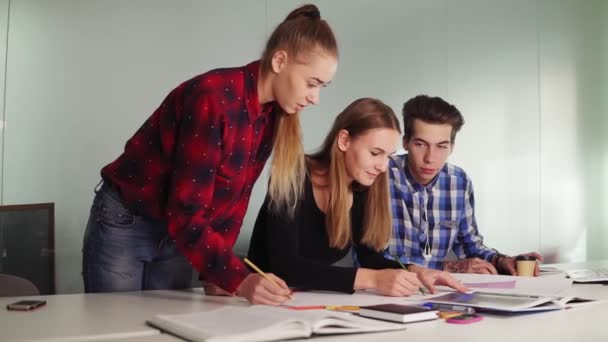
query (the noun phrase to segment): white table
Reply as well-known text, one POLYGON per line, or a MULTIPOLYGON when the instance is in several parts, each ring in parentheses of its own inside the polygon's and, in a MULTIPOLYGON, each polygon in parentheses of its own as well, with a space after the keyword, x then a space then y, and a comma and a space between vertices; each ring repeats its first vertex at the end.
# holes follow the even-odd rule
POLYGON ((145 320, 158 313, 179 313, 208 310, 228 304, 237 305, 248 305, 240 298, 206 297, 201 289, 180 291, 153 291, 106 294, 76 294, 34 297, 0 297, 0 341, 28 341, 32 340, 57 341, 74 341, 116 339, 122 336, 136 338, 161 334, 158 330, 146 325, 145 320), (47 305, 33 311, 22 312, 6 310, 6 305, 21 299, 34 299, 38 297, 47 301, 47 305))
MULTIPOLYGON (((183 313, 214 309, 226 305, 248 305, 240 298, 206 297, 199 288, 191 291, 153 291, 133 293, 103 294, 84 294, 40 296, 47 301, 47 306, 31 312, 15 312, 5 310, 6 304, 25 298, 8 297, 0 299, 0 341, 24 341, 28 340, 53 341, 90 341, 113 340, 123 342, 174 342, 179 340, 171 335, 162 334, 157 330, 145 324, 145 320, 158 313, 183 313)), ((608 341, 608 285, 595 284, 591 285, 574 285, 568 295, 607 300, 602 302, 565 310, 532 314, 506 316, 484 315, 484 321, 465 325, 448 324, 441 320, 410 324, 405 331, 385 333, 320 337, 314 339, 321 341, 375 341, 379 342, 404 341, 428 342, 435 341, 455 342, 460 341, 474 342, 523 341, 545 342, 554 341, 608 341)), ((563 269, 583 267, 588 264, 553 265, 563 269)))

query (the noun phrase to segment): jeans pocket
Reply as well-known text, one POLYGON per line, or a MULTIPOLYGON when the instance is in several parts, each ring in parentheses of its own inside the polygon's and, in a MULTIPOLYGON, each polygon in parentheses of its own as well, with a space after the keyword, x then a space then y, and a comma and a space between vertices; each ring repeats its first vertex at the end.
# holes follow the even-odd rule
POLYGON ((108 203, 108 201, 102 201, 99 206, 97 212, 97 220, 107 227, 119 228, 123 229, 132 227, 135 223, 135 217, 125 206, 120 203, 108 203))

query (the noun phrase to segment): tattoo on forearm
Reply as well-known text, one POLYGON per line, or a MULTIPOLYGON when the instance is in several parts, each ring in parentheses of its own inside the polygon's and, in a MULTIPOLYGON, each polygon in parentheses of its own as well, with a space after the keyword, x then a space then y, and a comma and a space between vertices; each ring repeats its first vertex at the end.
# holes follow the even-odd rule
POLYGON ((454 261, 450 261, 445 263, 444 270, 448 272, 455 273, 467 273, 472 269, 471 264, 472 266, 472 260, 470 259, 464 259, 466 260, 454 261))

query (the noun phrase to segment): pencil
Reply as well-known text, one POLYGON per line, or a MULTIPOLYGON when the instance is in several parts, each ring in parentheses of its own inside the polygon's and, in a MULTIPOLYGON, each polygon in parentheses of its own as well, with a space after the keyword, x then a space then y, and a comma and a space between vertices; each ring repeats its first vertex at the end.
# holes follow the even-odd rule
POLYGON ((358 312, 360 309, 360 307, 358 306, 342 305, 338 306, 334 306, 330 305, 331 306, 325 306, 325 309, 329 310, 340 311, 358 312))
MULTIPOLYGON (((400 260, 397 256, 398 255, 393 255, 393 257, 404 270, 408 271, 406 267, 402 264, 400 260)), ((422 295, 426 295, 426 294, 423 288, 421 287, 420 286, 419 290, 422 295)))
MULTIPOLYGON (((280 288, 281 286, 277 283, 271 278, 266 274, 252 262, 247 258, 244 258, 244 262, 249 266, 252 268, 259 274, 265 278, 273 284, 280 288)), ((291 299, 293 299, 293 297, 291 295, 287 296, 291 299)))

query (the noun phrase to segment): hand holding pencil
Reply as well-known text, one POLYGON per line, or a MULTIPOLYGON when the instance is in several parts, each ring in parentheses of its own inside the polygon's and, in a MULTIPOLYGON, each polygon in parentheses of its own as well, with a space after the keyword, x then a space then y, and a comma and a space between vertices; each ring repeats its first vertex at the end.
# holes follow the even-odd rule
POLYGON ((242 281, 237 290, 238 295, 247 299, 250 303, 255 304, 280 305, 282 303, 292 298, 291 295, 291 291, 283 280, 271 273, 265 273, 245 257, 245 262, 253 269, 257 272, 249 275, 242 281))
MULTIPOLYGON (((408 271, 409 271, 403 263, 402 263, 397 255, 394 255, 393 257, 397 262, 403 270, 408 271)), ((421 295, 426 295, 425 290, 424 292, 424 287, 419 287, 419 291, 421 295)))
POLYGON ((409 268, 410 272, 412 272, 418 275, 418 278, 425 287, 433 294, 437 292, 435 285, 439 285, 446 286, 450 287, 460 292, 466 292, 470 290, 464 286, 461 282, 456 279, 449 273, 445 271, 436 270, 416 265, 411 265, 409 268))
MULTIPOLYGON (((373 279, 369 288, 375 289, 380 294, 387 296, 409 296, 418 292, 423 285, 420 281, 415 273, 405 271, 401 269, 381 269, 379 270, 370 270, 373 275, 373 279)), ((358 277, 360 272, 363 276, 365 269, 360 268, 357 273, 358 277)))

